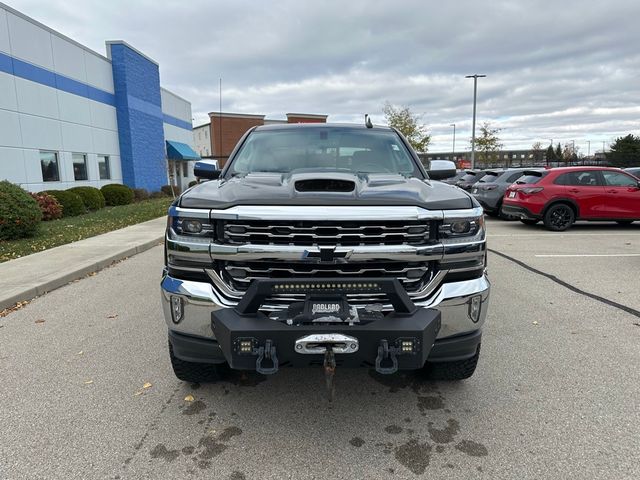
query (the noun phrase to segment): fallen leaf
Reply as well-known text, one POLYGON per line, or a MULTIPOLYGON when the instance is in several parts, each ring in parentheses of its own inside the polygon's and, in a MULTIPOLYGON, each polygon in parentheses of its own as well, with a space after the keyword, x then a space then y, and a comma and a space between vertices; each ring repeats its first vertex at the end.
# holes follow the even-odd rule
POLYGON ((76 354, 79 355, 83 355, 84 352, 82 351, 80 351, 76 354))
POLYGON ((147 389, 152 387, 152 384, 150 382, 146 382, 145 384, 144 382, 143 389, 147 389))
POLYGON ((134 396, 138 396, 142 394, 144 392, 141 390, 136 392, 135 391, 134 396))
POLYGON ((538 325, 538 321, 533 321, 533 323, 532 321, 533 325, 538 325))
POLYGON ((108 320, 109 319, 113 319, 118 317, 118 314, 109 314, 111 315, 107 315, 108 320))
POLYGON ((43 319, 39 319, 34 322, 37 324, 41 324, 45 323, 45 320, 43 319))
POLYGON ((190 394, 188 395, 183 399, 188 402, 193 402, 195 400, 193 396, 193 395, 190 394))
POLYGON ((91 272, 87 275, 91 276, 95 276, 96 274, 96 272, 91 272))
POLYGON ((93 384, 93 380, 88 380, 83 383, 86 385, 88 385, 93 384))

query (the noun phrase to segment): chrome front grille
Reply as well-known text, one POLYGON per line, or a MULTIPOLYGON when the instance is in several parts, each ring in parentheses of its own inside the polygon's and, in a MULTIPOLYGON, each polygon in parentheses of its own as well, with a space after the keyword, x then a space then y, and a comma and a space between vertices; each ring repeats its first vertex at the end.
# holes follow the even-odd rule
POLYGON ((413 292, 419 290, 431 280, 435 269, 432 262, 400 262, 386 261, 326 264, 322 263, 294 262, 290 263, 266 262, 247 262, 221 261, 219 275, 232 290, 245 291, 253 280, 266 279, 311 278, 338 278, 342 277, 375 278, 397 278, 403 285, 407 292, 413 292))
POLYGON ((323 245, 342 246, 377 245, 423 245, 429 243, 431 230, 429 222, 425 221, 326 221, 275 221, 253 220, 228 220, 223 223, 222 228, 223 243, 231 244, 284 245, 311 246, 323 245))

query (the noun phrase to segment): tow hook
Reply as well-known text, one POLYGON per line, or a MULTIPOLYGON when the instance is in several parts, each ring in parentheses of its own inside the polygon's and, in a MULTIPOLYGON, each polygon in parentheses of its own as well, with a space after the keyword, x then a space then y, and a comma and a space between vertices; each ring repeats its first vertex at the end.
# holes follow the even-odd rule
POLYGON ((267 375, 274 374, 278 371, 279 365, 275 347, 270 339, 266 340, 265 345, 254 350, 253 354, 258 355, 256 361, 256 371, 261 374, 267 375), (263 361, 271 362, 271 366, 264 367, 263 361))
POLYGON ((387 339, 380 340, 380 345, 378 348, 378 354, 375 361, 375 371, 381 374, 395 374, 398 370, 398 363, 397 358, 398 348, 394 347, 389 347, 387 339), (388 366, 383 366, 383 363, 388 366))

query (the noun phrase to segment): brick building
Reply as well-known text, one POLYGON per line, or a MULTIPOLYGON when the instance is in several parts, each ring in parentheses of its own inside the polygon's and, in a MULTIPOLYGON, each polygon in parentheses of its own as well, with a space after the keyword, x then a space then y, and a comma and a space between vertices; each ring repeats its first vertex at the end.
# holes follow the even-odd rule
POLYGON ((251 128, 255 126, 282 123, 326 123, 327 115, 322 115, 298 113, 286 113, 287 120, 278 120, 266 119, 264 115, 217 112, 209 112, 210 121, 193 129, 194 143, 199 154, 204 158, 218 159, 219 167, 223 167, 232 150, 243 135, 251 128))

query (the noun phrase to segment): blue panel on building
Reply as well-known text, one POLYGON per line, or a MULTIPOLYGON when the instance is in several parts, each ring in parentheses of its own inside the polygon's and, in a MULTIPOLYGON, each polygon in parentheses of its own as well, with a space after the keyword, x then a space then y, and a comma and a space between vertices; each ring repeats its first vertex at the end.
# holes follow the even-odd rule
POLYGON ((167 183, 167 169, 166 164, 159 73, 157 65, 124 43, 109 43, 112 65, 119 136, 119 140, 123 182, 133 188, 144 188, 150 191, 157 191, 167 183))

